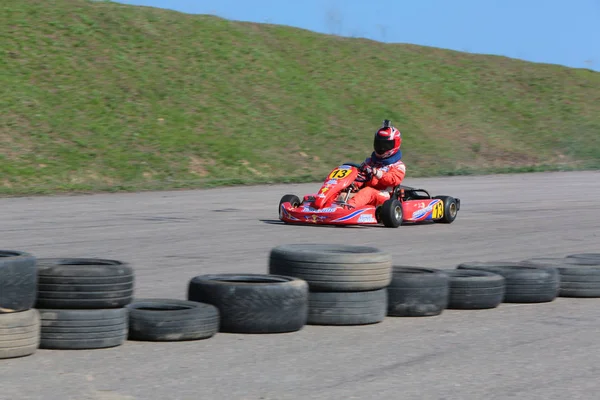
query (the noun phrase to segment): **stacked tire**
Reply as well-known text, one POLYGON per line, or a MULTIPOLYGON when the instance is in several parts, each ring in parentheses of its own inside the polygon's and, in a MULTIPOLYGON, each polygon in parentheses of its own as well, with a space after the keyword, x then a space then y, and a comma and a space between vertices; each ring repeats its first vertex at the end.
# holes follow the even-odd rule
POLYGON ((391 283, 392 262, 391 255, 379 249, 366 246, 355 246, 332 244, 286 244, 272 248, 269 258, 269 274, 294 277, 307 282, 309 290, 307 325, 359 325, 379 323, 385 319, 387 311, 387 286, 391 283))
POLYGON ((40 336, 40 315, 34 307, 36 295, 36 258, 30 254, 22 251, 0 250, 0 359, 6 359, 27 356, 35 353, 39 346, 40 336))
POLYGON ((36 307, 39 311, 41 319, 41 329, 40 348, 49 349, 94 349, 114 347, 124 344, 128 335, 128 310, 124 307, 132 301, 134 289, 134 272, 130 265, 121 261, 91 258, 39 258, 37 264, 37 296, 36 307))

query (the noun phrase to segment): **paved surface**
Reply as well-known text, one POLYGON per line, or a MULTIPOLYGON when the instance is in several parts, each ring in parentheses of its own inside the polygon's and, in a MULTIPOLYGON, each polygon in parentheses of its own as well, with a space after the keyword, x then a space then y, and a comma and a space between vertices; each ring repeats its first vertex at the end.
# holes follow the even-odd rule
MULTIPOLYGON (((150 343, 129 341, 121 347, 102 350, 55 351, 41 349, 29 357, 0 361, 0 399, 86 400, 273 399, 407 399, 463 400, 524 399, 597 399, 600 388, 600 299, 558 299, 550 304, 504 305, 492 310, 447 310, 436 318, 388 318, 382 323, 368 326, 336 327, 307 326, 297 333, 274 335, 239 335, 220 333, 208 340, 182 343, 150 343)), ((600 252, 600 172, 584 172, 405 180, 407 185, 424 187, 434 194, 449 194, 462 198, 462 208, 454 224, 404 227, 394 229, 370 227, 348 228, 298 227, 276 224, 278 199, 286 192, 301 194, 316 190, 318 184, 235 188, 181 192, 0 199, 0 248, 30 251, 38 257, 103 257, 130 261, 137 270, 136 296, 184 298, 189 279, 195 275, 216 272, 266 272, 269 249, 279 244, 294 242, 325 242, 374 245, 392 253, 395 263, 453 269, 459 262, 473 260, 517 260, 537 256, 561 256, 576 252, 600 252)))

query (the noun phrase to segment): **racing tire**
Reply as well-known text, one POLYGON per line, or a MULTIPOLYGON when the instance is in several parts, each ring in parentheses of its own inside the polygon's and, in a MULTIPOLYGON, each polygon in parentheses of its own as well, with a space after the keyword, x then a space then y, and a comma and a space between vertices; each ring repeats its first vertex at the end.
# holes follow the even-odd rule
POLYGON ((299 331, 306 324, 308 313, 308 286, 306 282, 295 277, 260 274, 241 274, 224 273, 197 276, 191 279, 188 286, 188 300, 214 305, 220 312, 220 331, 232 333, 281 333, 299 331))
POLYGON ((558 297, 586 298, 600 298, 600 261, 588 258, 560 258, 538 257, 524 260, 523 262, 537 267, 544 268, 557 269, 560 276, 560 288, 558 293, 558 297))
POLYGON ((375 247, 349 245, 327 244, 285 244, 272 248, 269 258, 269 274, 295 277, 306 281, 311 291, 325 291, 332 292, 377 290, 388 286, 392 277, 392 258, 390 254, 375 247))
POLYGON ((134 275, 132 267, 126 263, 115 260, 88 258, 39 258, 38 263, 38 279, 36 308, 49 309, 53 308, 62 309, 103 309, 124 307, 132 301, 134 289, 134 275))
POLYGON ((28 356, 36 352, 39 346, 40 338, 40 316, 38 310, 32 308, 28 310, 6 314, 0 314, 0 359, 7 359, 28 356))
POLYGON ((107 348, 120 346, 126 341, 128 334, 128 310, 124 308, 112 308, 108 309, 39 309, 41 320, 41 331, 40 348, 47 349, 57 349, 70 350, 107 348))
POLYGON ((279 219, 281 220, 283 216, 282 215, 281 205, 286 202, 290 202, 293 207, 298 207, 301 203, 301 202, 298 196, 291 194, 285 194, 281 199, 279 203, 279 219))
POLYGON ((307 324, 312 325, 362 325, 380 323, 385 319, 387 308, 387 288, 372 291, 352 292, 310 292, 309 297, 309 310, 307 324))
POLYGON ((0 250, 0 314, 25 311, 30 309, 35 305, 37 280, 36 267, 37 262, 35 257, 28 253, 20 251, 4 250, 0 250))
POLYGON ((455 269, 442 271, 449 276, 449 284, 450 290, 447 309, 490 309, 498 307, 502 303, 505 292, 505 280, 503 276, 488 271, 478 270, 455 269))
POLYGON ((215 306, 198 302, 172 299, 163 299, 152 298, 148 299, 137 299, 125 307, 129 310, 129 332, 128 339, 142 341, 184 341, 206 339, 215 335, 219 328, 219 311, 215 306))
POLYGON ((400 266, 393 266, 393 274, 391 284, 387 287, 388 297, 388 302, 387 315, 394 317, 414 317, 435 316, 441 314, 448 304, 450 291, 449 282, 449 277, 440 270, 420 267, 400 266))
POLYGON ((442 200, 444 208, 443 217, 434 221, 438 223, 445 223, 450 224, 456 219, 458 211, 460 208, 459 202, 453 197, 449 196, 435 196, 432 198, 442 200))
POLYGON ((556 268, 540 268, 529 264, 516 262, 465 262, 458 265, 456 269, 471 270, 481 270, 495 273, 505 277, 505 293, 503 303, 540 303, 553 301, 558 295, 560 288, 560 276, 556 268))
POLYGON ((396 228, 403 224, 403 211, 402 204, 397 198, 392 198, 387 200, 382 204, 380 214, 381 219, 385 227, 396 228))

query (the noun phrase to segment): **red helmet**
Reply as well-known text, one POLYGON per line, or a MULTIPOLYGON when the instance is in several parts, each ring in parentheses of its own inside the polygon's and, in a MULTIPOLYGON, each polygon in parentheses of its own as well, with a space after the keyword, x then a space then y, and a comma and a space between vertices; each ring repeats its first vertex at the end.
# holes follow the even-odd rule
POLYGON ((402 139, 400 131, 392 125, 390 120, 384 120, 382 127, 376 132, 374 139, 374 150, 377 156, 383 158, 387 158, 393 156, 400 150, 402 139))

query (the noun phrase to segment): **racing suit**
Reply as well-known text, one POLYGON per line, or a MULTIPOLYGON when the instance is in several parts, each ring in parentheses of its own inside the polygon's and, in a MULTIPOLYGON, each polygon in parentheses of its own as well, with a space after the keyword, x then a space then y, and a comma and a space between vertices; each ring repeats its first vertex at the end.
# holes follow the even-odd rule
POLYGON ((348 200, 348 204, 357 207, 368 205, 379 206, 389 199, 391 192, 395 186, 400 185, 405 176, 406 168, 404 163, 397 157, 392 156, 390 160, 380 160, 373 154, 362 163, 378 170, 382 174, 379 178, 373 175, 369 181, 365 182, 362 187, 352 198, 348 200))

